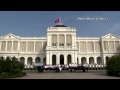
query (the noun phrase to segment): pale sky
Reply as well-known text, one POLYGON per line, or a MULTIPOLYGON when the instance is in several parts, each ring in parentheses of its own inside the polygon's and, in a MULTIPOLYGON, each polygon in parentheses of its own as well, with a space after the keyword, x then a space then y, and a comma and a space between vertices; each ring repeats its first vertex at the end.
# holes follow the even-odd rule
POLYGON ((105 35, 109 33, 111 33, 117 36, 120 36, 120 11, 0 11, 0 36, 3 36, 7 34, 11 33, 17 36, 26 37, 39 37, 46 36, 46 32, 48 27, 51 27, 56 25, 54 21, 60 17, 61 17, 61 22, 65 25, 69 27, 75 27, 77 31, 77 36, 84 37, 100 37, 105 35), (88 18, 94 18, 89 20, 88 19, 88 18), (103 20, 99 19, 101 18, 105 20, 103 20), (95 19, 98 18, 97 20, 95 19), (85 20, 82 20, 83 19, 85 20))

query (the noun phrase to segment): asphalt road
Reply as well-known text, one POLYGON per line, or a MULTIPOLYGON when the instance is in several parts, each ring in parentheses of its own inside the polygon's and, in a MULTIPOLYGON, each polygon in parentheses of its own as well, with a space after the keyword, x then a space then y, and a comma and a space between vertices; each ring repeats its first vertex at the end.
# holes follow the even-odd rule
POLYGON ((33 71, 29 70, 27 71, 23 71, 26 72, 26 76, 21 77, 17 78, 12 78, 15 79, 120 79, 120 77, 111 76, 107 76, 107 74, 105 70, 91 70, 87 72, 77 71, 73 72, 67 71, 62 71, 58 73, 57 73, 54 71, 45 71, 41 73, 36 72, 38 71, 33 71))

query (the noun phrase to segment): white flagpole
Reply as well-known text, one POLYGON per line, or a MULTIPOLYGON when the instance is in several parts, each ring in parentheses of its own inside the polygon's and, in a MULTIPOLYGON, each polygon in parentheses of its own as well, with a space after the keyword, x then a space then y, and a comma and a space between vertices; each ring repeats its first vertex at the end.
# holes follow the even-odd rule
POLYGON ((59 17, 60 21, 61 24, 61 17, 59 17))

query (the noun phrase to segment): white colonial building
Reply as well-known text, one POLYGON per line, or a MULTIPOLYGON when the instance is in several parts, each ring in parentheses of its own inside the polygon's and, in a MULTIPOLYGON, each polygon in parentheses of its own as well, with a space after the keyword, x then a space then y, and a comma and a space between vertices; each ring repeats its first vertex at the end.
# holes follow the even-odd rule
POLYGON ((120 54, 120 47, 119 49, 120 43, 120 37, 111 34, 111 33, 101 37, 76 37, 76 29, 71 27, 68 27, 64 25, 57 25, 53 27, 48 27, 47 32, 47 36, 45 37, 22 37, 11 34, 12 33, 0 37, 0 57, 5 57, 3 58, 10 57, 15 57, 22 62, 27 65, 31 65, 35 62, 44 62, 44 64, 62 64, 75 63, 82 64, 86 63, 91 64, 106 64, 107 57, 110 57, 114 55, 120 54))

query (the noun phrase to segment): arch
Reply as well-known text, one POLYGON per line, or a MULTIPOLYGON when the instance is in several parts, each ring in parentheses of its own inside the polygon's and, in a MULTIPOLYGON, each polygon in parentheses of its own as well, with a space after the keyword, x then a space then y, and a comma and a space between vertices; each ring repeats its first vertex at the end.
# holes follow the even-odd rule
POLYGON ((46 57, 44 57, 43 60, 43 64, 46 65, 46 57))
POLYGON ((0 60, 4 60, 4 57, 2 56, 1 55, 0 60))
POLYGON ((25 64, 25 58, 24 57, 20 57, 20 62, 24 64, 25 64))
POLYGON ((17 61, 18 59, 18 57, 17 59, 14 55, 12 58, 13 61, 17 61))
POLYGON ((70 64, 71 62, 71 56, 72 55, 68 54, 67 59, 67 64, 70 64))
POLYGON ((94 64, 94 59, 95 58, 91 57, 89 59, 89 64, 94 64))
POLYGON ((28 57, 27 62, 28 65, 32 65, 32 57, 28 57))
POLYGON ((9 56, 7 56, 5 60, 11 60, 11 57, 9 56))
POLYGON ((56 55, 54 53, 52 56, 52 65, 56 65, 56 55))
POLYGON ((37 63, 41 62, 41 58, 40 57, 36 57, 35 59, 35 63, 37 63))
POLYGON ((81 59, 81 63, 82 65, 86 63, 86 57, 82 57, 81 59))
POLYGON ((99 65, 103 64, 102 63, 101 57, 97 57, 97 64, 99 65))
POLYGON ((64 65, 64 55, 62 53, 60 56, 60 66, 61 64, 64 65))
POLYGON ((109 59, 109 57, 107 55, 105 59, 106 61, 106 65, 109 59))

